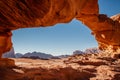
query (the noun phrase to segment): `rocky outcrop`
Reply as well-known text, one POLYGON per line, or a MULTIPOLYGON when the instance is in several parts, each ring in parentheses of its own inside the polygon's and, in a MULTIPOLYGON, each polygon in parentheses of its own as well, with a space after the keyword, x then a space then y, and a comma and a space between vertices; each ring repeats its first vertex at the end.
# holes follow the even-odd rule
MULTIPOLYGON (((115 50, 119 48, 120 48, 120 39, 118 38, 120 34, 120 22, 119 24, 120 19, 120 15, 117 15, 110 18, 106 16, 108 15, 103 14, 99 14, 97 5, 93 0, 94 5, 89 3, 86 3, 86 6, 83 8, 82 9, 80 13, 77 17, 78 20, 83 21, 81 22, 87 26, 87 27, 91 29, 92 33, 95 37, 99 45, 99 48, 103 50, 108 48, 110 46, 114 47, 113 48, 113 50, 115 50)), ((92 2, 91 0, 90 2, 92 2)))
POLYGON ((11 38, 12 34, 9 30, 8 32, 0 32, 0 58, 1 58, 3 53, 10 51, 10 50, 12 47, 12 43, 11 38))
POLYGON ((99 49, 95 47, 96 48, 89 48, 84 51, 84 53, 95 54, 97 54, 103 52, 99 49))
MULTIPOLYGON (((15 67, 15 61, 11 59, 3 58, 1 59, 0 60, 0 70, 6 68, 11 68, 15 67)), ((1 73, 0 72, 0 74, 1 74, 1 73)))
POLYGON ((100 49, 104 49, 108 46, 110 45, 113 46, 114 49, 117 49, 120 45, 120 41, 118 38, 120 33, 119 32, 120 27, 119 29, 120 24, 118 20, 110 18, 105 15, 101 14, 99 14, 98 1, 99 0, 63 0, 59 1, 55 0, 1 0, 0 3, 0 54, 4 53, 4 52, 8 51, 12 48, 11 35, 11 31, 14 30, 21 28, 38 27, 44 27, 53 25, 59 23, 64 23, 69 22, 74 18, 76 18, 81 21, 91 29, 93 34, 98 42, 99 46, 100 49))
POLYGON ((4 53, 2 56, 2 58, 15 58, 15 54, 14 49, 13 47, 9 52, 4 53))
POLYGON ((111 17, 110 18, 114 21, 118 21, 120 24, 120 14, 116 14, 118 15, 115 15, 111 17))
POLYGON ((89 48, 84 51, 76 50, 73 52, 73 55, 78 55, 87 54, 85 53, 90 54, 97 54, 102 52, 99 48, 95 47, 93 48, 89 48))

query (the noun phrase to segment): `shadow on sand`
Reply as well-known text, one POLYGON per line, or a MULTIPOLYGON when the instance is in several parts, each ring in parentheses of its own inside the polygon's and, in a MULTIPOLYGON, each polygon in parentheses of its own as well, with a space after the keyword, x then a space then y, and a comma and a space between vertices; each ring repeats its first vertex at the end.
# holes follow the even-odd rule
POLYGON ((95 77, 95 75, 91 73, 84 71, 76 70, 70 67, 63 68, 53 69, 49 69, 37 68, 33 68, 27 69, 18 67, 15 67, 11 68, 0 68, 0 80, 88 80, 92 77, 95 77))

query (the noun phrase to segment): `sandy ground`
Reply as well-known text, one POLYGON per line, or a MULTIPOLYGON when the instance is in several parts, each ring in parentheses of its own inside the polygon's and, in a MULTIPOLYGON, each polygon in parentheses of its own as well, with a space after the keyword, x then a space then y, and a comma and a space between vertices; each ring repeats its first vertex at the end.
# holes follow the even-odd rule
POLYGON ((67 58, 59 59, 51 59, 49 60, 33 59, 19 58, 15 59, 14 57, 15 64, 16 66, 0 68, 0 80, 120 80, 120 59, 113 58, 109 57, 101 57, 95 54, 88 54, 84 55, 75 55, 67 58))

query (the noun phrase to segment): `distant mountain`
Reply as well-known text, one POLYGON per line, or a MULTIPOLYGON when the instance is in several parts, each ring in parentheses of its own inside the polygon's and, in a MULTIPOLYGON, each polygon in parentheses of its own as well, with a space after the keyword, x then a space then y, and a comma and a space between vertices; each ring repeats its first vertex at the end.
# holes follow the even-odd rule
POLYGON ((53 56, 52 59, 56 59, 65 58, 69 57, 71 55, 60 55, 58 56, 53 56))
POLYGON ((100 53, 101 51, 101 50, 95 47, 96 48, 90 48, 85 50, 84 53, 100 53))
POLYGON ((9 52, 4 53, 2 56, 2 58, 15 58, 15 54, 14 49, 13 47, 9 52))
POLYGON ((84 51, 77 50, 73 52, 73 55, 82 54, 86 54, 84 53, 90 54, 88 53, 92 54, 97 53, 101 53, 101 50, 95 47, 96 48, 89 48, 84 51))
POLYGON ((84 54, 84 52, 79 50, 77 50, 73 52, 73 55, 82 54, 84 54))
POLYGON ((56 59, 65 58, 71 55, 65 55, 53 56, 53 55, 40 52, 33 51, 35 52, 29 52, 24 54, 18 53, 15 54, 15 57, 18 58, 26 58, 39 59, 56 59))
MULTIPOLYGON (((3 58, 22 58, 20 57, 24 58, 28 58, 41 59, 56 59, 69 57, 71 55, 65 55, 53 56, 53 55, 40 52, 35 52, 37 51, 32 52, 24 53, 26 54, 16 53, 15 55, 14 49, 13 47, 10 51, 2 55, 3 58)), ((88 53, 100 53, 101 51, 97 48, 90 48, 88 49, 84 50, 86 51, 75 50, 73 53, 73 55, 81 54, 88 53)))
POLYGON ((15 56, 16 58, 20 58, 24 55, 20 53, 16 53, 15 56))
POLYGON ((60 55, 57 57, 62 58, 66 58, 70 56, 71 55, 60 55))
POLYGON ((26 53, 21 57, 28 58, 38 58, 45 59, 49 59, 53 57, 53 55, 40 52, 37 52, 35 51, 31 53, 29 52, 30 53, 26 53))

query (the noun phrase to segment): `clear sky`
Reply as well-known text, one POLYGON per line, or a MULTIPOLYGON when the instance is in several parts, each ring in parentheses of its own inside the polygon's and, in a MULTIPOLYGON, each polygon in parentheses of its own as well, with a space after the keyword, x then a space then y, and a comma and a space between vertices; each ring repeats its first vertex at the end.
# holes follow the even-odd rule
MULTIPOLYGON (((13 42, 13 46, 15 50, 16 53, 20 53, 24 54, 24 53, 36 51, 38 52, 42 52, 54 55, 72 54, 74 50, 85 50, 86 48, 97 47, 97 43, 94 38, 90 33, 91 33, 91 31, 79 21, 78 21, 74 19, 69 23, 63 23, 52 26, 54 27, 39 28, 35 28, 21 29, 14 31, 13 32, 13 36, 12 40, 13 42)), ((120 0, 99 0, 100 13, 107 14, 109 16, 111 16, 120 13, 120 0)))

